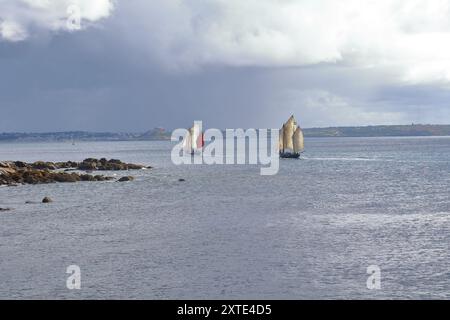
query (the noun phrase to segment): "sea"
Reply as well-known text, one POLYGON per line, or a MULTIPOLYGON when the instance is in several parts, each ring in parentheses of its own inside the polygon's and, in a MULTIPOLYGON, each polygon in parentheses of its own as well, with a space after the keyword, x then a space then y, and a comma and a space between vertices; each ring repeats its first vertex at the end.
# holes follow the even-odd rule
POLYGON ((301 160, 289 159, 281 160, 278 175, 262 176, 259 165, 173 165, 170 155, 173 145, 170 141, 43 143, 0 143, 0 160, 45 161, 80 161, 86 158, 115 158, 123 161, 148 165, 154 169, 125 172, 102 172, 112 176, 134 175, 136 179, 130 182, 88 182, 0 187, 0 207, 13 209, 0 213, 0 299, 450 299, 450 137, 390 137, 386 138, 305 138, 306 150, 301 160), (69 289, 67 284, 72 264, 80 268, 80 289, 69 289), (52 197, 53 203, 41 204, 45 196, 52 197))

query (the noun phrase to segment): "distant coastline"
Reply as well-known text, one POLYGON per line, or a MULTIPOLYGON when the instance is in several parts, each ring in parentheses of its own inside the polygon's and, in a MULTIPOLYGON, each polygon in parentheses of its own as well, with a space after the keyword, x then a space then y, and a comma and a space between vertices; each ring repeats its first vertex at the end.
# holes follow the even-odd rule
POLYGON ((365 126, 343 127, 313 128, 303 129, 305 137, 396 137, 419 136, 450 136, 450 125, 440 125, 418 124, 413 124, 409 125, 385 125, 365 126))
MULTIPOLYGON (((71 131, 65 132, 29 133, 0 133, 0 142, 52 142, 91 141, 159 141, 170 140, 171 132, 161 128, 156 128, 143 133, 124 133, 102 132, 71 131)), ((310 128, 304 128, 303 130, 305 137, 397 137, 420 136, 450 136, 450 125, 441 125, 413 124, 411 125, 386 125, 364 126, 338 127, 310 128)))
POLYGON ((147 141, 170 140, 170 132, 166 132, 163 128, 156 128, 143 133, 130 133, 96 132, 78 131, 56 132, 34 133, 12 132, 14 133, 0 133, 0 142, 60 142, 93 141, 147 141))

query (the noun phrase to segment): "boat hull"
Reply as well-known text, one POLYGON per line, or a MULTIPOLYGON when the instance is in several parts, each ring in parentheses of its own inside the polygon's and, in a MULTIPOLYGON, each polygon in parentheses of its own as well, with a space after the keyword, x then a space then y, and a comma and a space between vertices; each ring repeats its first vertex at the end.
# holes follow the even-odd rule
POLYGON ((280 158, 294 159, 298 159, 300 157, 300 153, 286 153, 280 152, 280 158))

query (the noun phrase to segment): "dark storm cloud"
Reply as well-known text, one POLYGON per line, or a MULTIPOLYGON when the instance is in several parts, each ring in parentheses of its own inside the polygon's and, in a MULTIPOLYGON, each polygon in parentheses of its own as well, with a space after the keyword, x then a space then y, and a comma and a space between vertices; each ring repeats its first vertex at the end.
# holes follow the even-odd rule
MULTIPOLYGON (((260 70, 252 69, 211 69, 202 72, 174 74, 166 73, 148 59, 138 55, 129 54, 119 45, 117 40, 105 35, 103 29, 70 36, 63 35, 53 38, 47 46, 23 46, 19 56, 0 59, 1 70, 10 77, 1 77, 0 84, 2 112, 5 116, 1 120, 2 130, 63 130, 72 129, 141 131, 160 125, 171 127, 189 125, 193 118, 209 120, 216 125, 224 125, 234 123, 245 125, 246 121, 259 107, 264 105, 264 93, 255 94, 265 85, 259 78, 260 70)), ((15 46, 3 52, 18 50, 15 46)))
MULTIPOLYGON (((67 130, 122 131, 143 131, 156 126, 163 126, 170 129, 189 126, 193 120, 203 120, 208 127, 277 127, 291 113, 295 113, 304 127, 319 126, 425 122, 441 123, 450 122, 448 101, 449 91, 446 82, 422 82, 404 78, 405 65, 370 67, 364 57, 329 62, 335 51, 324 44, 311 51, 299 61, 295 60, 297 49, 280 58, 274 48, 268 47, 266 53, 254 39, 236 38, 236 46, 226 47, 214 42, 224 36, 224 30, 233 30, 237 27, 226 17, 218 21, 217 38, 213 37, 210 30, 206 34, 199 36, 200 29, 208 25, 210 17, 222 18, 224 10, 216 5, 195 6, 193 18, 186 13, 189 8, 180 8, 170 1, 156 9, 156 5, 141 1, 133 2, 119 2, 113 15, 99 25, 74 33, 60 32, 56 34, 41 31, 25 40, 17 42, 0 41, 0 131, 44 131, 67 130)), ((416 72, 414 79, 430 76, 431 69, 424 73, 416 72)), ((251 35, 264 36, 264 28, 251 35)), ((225 34, 224 43, 230 45, 229 40, 225 34)))

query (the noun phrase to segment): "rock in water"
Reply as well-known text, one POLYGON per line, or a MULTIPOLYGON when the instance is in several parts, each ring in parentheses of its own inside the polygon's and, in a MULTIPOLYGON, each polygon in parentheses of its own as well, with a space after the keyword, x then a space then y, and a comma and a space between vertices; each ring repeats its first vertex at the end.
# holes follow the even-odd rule
POLYGON ((95 159, 85 159, 83 162, 78 165, 78 169, 80 170, 89 171, 97 170, 97 166, 96 161, 92 161, 95 159))
MULTIPOLYGON (((105 157, 99 160, 92 158, 87 158, 80 163, 71 161, 65 162, 56 162, 58 163, 38 161, 33 163, 2 161, 0 163, 0 185, 13 186, 21 184, 37 184, 61 182, 96 181, 103 181, 112 180, 112 177, 106 177, 98 175, 94 176, 90 176, 85 174, 65 172, 61 170, 81 170, 86 171, 86 173, 98 170, 108 171, 125 170, 137 170, 145 168, 141 165, 122 162, 116 159, 107 160, 105 157)), ((134 177, 125 177, 120 182, 134 180, 134 177)))
POLYGON ((50 203, 54 201, 51 199, 52 198, 46 197, 42 200, 42 203, 50 203))
POLYGON ((118 180, 116 181, 121 182, 133 181, 134 179, 134 177, 130 176, 126 176, 121 178, 118 180))
POLYGON ((48 170, 55 170, 57 169, 54 163, 48 162, 39 161, 32 163, 30 166, 34 169, 43 170, 47 169, 48 170))
POLYGON ((15 161, 14 164, 17 168, 25 168, 27 167, 27 163, 20 161, 15 161))
POLYGON ((0 162, 0 168, 10 168, 10 164, 6 162, 0 162))
POLYGON ((185 182, 185 179, 181 178, 177 180, 180 182, 185 182))

